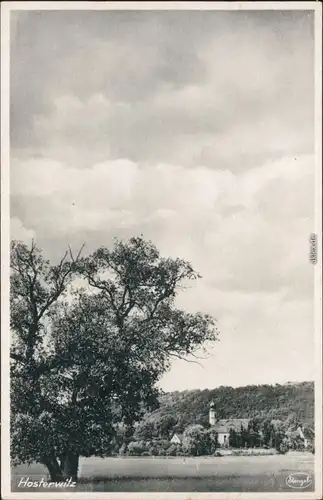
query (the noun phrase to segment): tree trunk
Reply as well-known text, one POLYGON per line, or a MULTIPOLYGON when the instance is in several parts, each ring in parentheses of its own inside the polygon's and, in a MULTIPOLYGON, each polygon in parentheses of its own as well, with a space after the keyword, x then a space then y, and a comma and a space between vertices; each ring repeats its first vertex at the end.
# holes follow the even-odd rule
POLYGON ((65 479, 70 479, 70 477, 73 481, 77 481, 79 462, 79 455, 75 453, 71 452, 67 452, 62 462, 63 475, 65 479))
POLYGON ((64 479, 62 472, 62 470, 56 458, 54 457, 46 457, 43 461, 44 464, 47 468, 49 472, 50 476, 50 480, 54 482, 61 481, 64 479))

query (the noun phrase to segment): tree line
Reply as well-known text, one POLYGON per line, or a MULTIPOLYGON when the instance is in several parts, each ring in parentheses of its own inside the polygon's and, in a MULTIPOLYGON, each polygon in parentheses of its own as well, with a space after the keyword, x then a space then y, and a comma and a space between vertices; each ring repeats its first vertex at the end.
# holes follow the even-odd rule
MULTIPOLYGON (((170 416, 165 416, 160 420, 150 421, 148 425, 144 419, 137 425, 134 434, 127 439, 121 434, 121 439, 114 450, 114 454, 143 455, 166 455, 176 456, 189 455, 196 456, 217 454, 219 447, 216 430, 209 425, 193 424, 187 426, 181 436, 181 443, 176 444, 171 442, 177 420, 170 416)), ((314 452, 314 429, 303 423, 295 413, 290 413, 286 420, 274 419, 267 417, 258 417, 250 419, 246 427, 241 425, 240 429, 230 429, 228 442, 225 447, 237 449, 246 448, 262 448, 273 449, 280 453, 285 453, 289 450, 305 450, 304 441, 297 432, 298 428, 302 430, 309 442, 308 450, 314 452)))
POLYGON ((293 413, 305 426, 314 427, 314 382, 301 382, 272 385, 266 384, 245 386, 236 388, 223 386, 213 389, 178 391, 165 393, 160 398, 159 408, 145 415, 144 420, 148 425, 155 421, 174 421, 175 432, 183 432, 188 425, 193 424, 208 425, 209 402, 214 400, 217 419, 236 418, 255 418, 277 420, 285 420, 293 413))

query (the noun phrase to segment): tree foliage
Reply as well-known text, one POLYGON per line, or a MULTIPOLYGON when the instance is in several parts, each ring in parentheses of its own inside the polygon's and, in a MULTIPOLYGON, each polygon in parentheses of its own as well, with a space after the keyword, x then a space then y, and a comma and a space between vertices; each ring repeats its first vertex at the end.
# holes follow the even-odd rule
MULTIPOLYGON (((125 439, 129 439, 133 432, 133 426, 148 410, 157 407, 159 394, 156 384, 164 372, 169 368, 171 357, 184 359, 209 342, 217 340, 216 322, 209 316, 201 313, 191 314, 176 308, 175 296, 189 282, 200 277, 185 260, 162 258, 154 245, 139 238, 133 238, 127 242, 117 241, 113 249, 101 248, 88 257, 74 256, 69 250, 57 265, 50 265, 33 242, 31 249, 19 242, 13 242, 11 250, 11 329, 13 334, 11 376, 12 455, 17 462, 37 461, 46 464, 53 480, 62 477, 77 477, 78 456, 101 455, 109 453, 116 440, 121 425, 125 428, 125 439), (83 288, 70 288, 77 276, 84 281, 83 288)), ((166 418, 157 431, 162 436, 166 436, 174 419, 166 418)))
POLYGON ((201 425, 196 424, 190 426, 186 428, 183 437, 183 449, 190 455, 196 456, 200 456, 208 454, 210 447, 210 443, 209 434, 207 430, 201 425))

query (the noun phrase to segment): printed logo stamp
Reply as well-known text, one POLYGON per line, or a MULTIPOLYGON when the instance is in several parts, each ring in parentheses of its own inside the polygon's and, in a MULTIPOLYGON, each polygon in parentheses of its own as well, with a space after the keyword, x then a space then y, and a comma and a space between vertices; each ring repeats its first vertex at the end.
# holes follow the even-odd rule
POLYGON ((294 489, 304 489, 308 487, 312 484, 312 479, 310 474, 302 472, 295 472, 297 473, 292 473, 287 476, 286 480, 286 484, 290 487, 294 489))

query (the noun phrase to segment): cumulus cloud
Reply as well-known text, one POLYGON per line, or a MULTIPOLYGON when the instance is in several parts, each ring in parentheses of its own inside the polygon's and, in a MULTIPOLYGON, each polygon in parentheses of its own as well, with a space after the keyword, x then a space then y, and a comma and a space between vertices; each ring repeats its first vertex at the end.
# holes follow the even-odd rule
POLYGON ((33 12, 16 20, 12 51, 12 142, 14 147, 30 154, 36 150, 42 155, 84 168, 106 159, 128 158, 134 161, 161 162, 193 166, 200 163, 213 168, 229 168, 235 171, 287 154, 310 153, 313 148, 313 19, 309 13, 291 12, 262 15, 256 12, 201 12, 193 15, 189 12, 110 13, 84 13, 33 12))
POLYGON ((110 245, 115 236, 130 237, 141 233, 156 244, 163 254, 189 259, 204 278, 178 298, 179 304, 187 310, 208 312, 218 319, 222 338, 202 370, 178 362, 163 383, 165 388, 175 388, 174 380, 184 380, 180 388, 313 378, 312 269, 308 260, 308 236, 313 230, 314 151, 313 144, 313 19, 309 12, 287 12, 113 12, 30 12, 15 16, 11 58, 11 237, 29 241, 33 236, 51 259, 56 260, 69 243, 74 249, 85 243, 88 252, 101 245, 110 245))
POLYGON ((11 217, 10 224, 10 238, 13 240, 21 241, 28 244, 35 238, 35 234, 34 230, 26 229, 21 221, 21 220, 16 217, 11 217))
POLYGON ((123 226, 132 234, 143 233, 154 240, 164 251, 176 254, 182 249, 183 256, 191 260, 214 287, 260 291, 266 289, 274 290, 284 287, 288 290, 292 288, 305 296, 311 284, 308 262, 308 244, 307 237, 312 230, 312 209, 311 194, 313 190, 313 156, 304 156, 296 158, 287 158, 260 166, 241 174, 199 167, 188 169, 180 166, 163 164, 151 165, 141 165, 127 160, 109 161, 95 165, 89 169, 79 170, 54 161, 39 159, 23 161, 17 159, 12 161, 12 178, 11 187, 13 199, 24 199, 23 211, 13 208, 13 213, 23 218, 27 227, 47 238, 62 238, 77 232, 97 231, 100 235, 123 226), (294 273, 299 271, 298 284, 294 284, 294 273))

